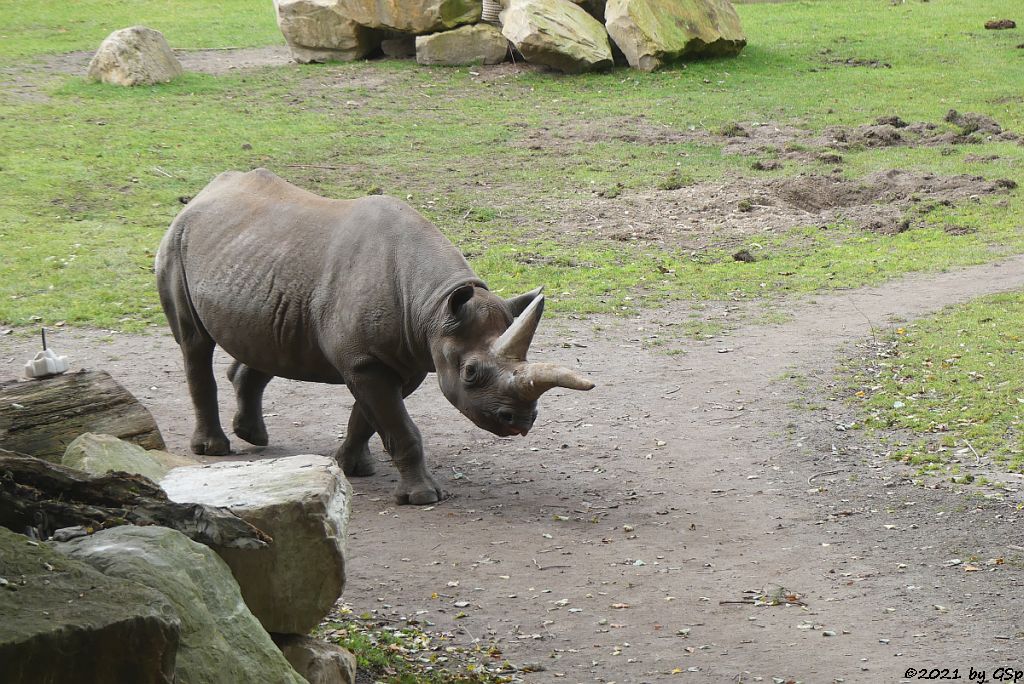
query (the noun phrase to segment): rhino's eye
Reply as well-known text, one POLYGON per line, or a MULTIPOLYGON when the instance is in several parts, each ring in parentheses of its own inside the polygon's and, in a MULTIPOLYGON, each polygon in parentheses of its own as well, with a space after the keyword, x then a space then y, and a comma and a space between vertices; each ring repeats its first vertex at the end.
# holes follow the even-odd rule
POLYGON ((479 370, 477 364, 473 362, 467 362, 462 369, 462 379, 467 384, 472 384, 477 381, 479 374, 479 370))

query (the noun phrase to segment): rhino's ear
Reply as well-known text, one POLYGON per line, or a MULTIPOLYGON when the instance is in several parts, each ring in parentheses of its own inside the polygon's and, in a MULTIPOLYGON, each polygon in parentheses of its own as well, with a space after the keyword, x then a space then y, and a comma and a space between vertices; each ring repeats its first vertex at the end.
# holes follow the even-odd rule
POLYGON ((520 316, 530 303, 543 292, 544 287, 543 285, 527 293, 511 298, 506 301, 510 308, 514 317, 520 316))
POLYGON ((474 286, 470 284, 461 286, 449 295, 448 302, 448 309, 450 314, 456 318, 459 318, 465 305, 474 295, 474 286))

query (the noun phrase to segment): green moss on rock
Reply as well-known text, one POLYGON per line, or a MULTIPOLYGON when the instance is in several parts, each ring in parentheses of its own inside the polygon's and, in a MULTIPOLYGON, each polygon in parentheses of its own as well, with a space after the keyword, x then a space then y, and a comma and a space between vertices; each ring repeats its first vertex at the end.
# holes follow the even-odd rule
POLYGON ((728 0, 608 0, 605 11, 607 32, 624 54, 632 67, 645 71, 653 71, 668 63, 697 58, 736 56, 747 43, 738 16, 728 0))

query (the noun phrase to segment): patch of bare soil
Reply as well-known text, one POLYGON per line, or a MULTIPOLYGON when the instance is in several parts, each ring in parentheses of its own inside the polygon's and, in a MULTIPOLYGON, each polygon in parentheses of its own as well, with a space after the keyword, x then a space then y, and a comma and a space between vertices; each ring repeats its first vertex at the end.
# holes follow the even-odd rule
POLYGON ((894 234, 913 228, 917 219, 910 211, 925 213, 937 205, 949 205, 1015 189, 1011 181, 973 176, 943 177, 892 170, 849 181, 839 176, 844 152, 857 149, 900 146, 957 146, 988 140, 1020 141, 1018 134, 1005 130, 987 115, 949 111, 943 124, 924 122, 909 123, 897 116, 882 117, 874 123, 853 127, 829 127, 819 133, 776 123, 729 124, 714 132, 697 128, 682 130, 653 122, 642 115, 624 119, 615 128, 601 122, 575 121, 560 126, 522 127, 523 135, 511 144, 540 152, 576 143, 624 142, 647 146, 690 143, 721 146, 725 154, 756 157, 751 166, 754 171, 773 171, 791 164, 823 163, 833 165, 833 174, 804 174, 788 179, 741 178, 712 183, 662 182, 663 190, 635 193, 616 187, 598 189, 592 198, 550 203, 550 215, 558 217, 557 229, 617 240, 653 242, 692 251, 714 248, 733 248, 763 234, 783 233, 795 227, 843 222, 877 233, 894 234))
POLYGON ((470 74, 476 82, 485 83, 495 83, 517 78, 524 74, 545 72, 544 67, 534 64, 529 64, 523 61, 509 61, 499 64, 470 68, 470 74))
POLYGON ((522 124, 518 126, 524 131, 522 136, 509 144, 513 147, 519 147, 534 150, 557 149, 567 143, 625 142, 648 146, 685 143, 710 143, 711 137, 707 131, 695 129, 681 130, 651 121, 643 114, 616 120, 614 125, 604 122, 577 120, 560 122, 556 125, 532 127, 522 124))
POLYGON ((875 59, 854 57, 848 58, 833 58, 826 60, 826 64, 833 65, 855 67, 878 68, 891 68, 892 64, 875 59))
POLYGON ((820 134, 791 126, 772 124, 734 124, 723 148, 724 153, 751 156, 767 156, 784 160, 841 162, 841 158, 830 160, 821 156, 831 154, 836 155, 846 150, 889 147, 937 146, 975 144, 985 141, 1021 141, 1020 134, 1003 129, 991 116, 975 113, 961 113, 951 109, 944 118, 946 126, 930 122, 907 122, 895 115, 882 117, 873 123, 853 127, 833 126, 825 128, 820 134))
POLYGON ((797 226, 822 226, 841 221, 872 232, 895 233, 912 228, 911 207, 923 214, 936 206, 976 200, 981 196, 1009 192, 1015 187, 1011 181, 992 181, 976 176, 941 176, 892 170, 852 180, 836 175, 810 174, 770 179, 742 178, 721 182, 690 184, 674 190, 623 194, 609 198, 598 195, 561 208, 556 214, 563 230, 581 231, 592 236, 625 241, 653 242, 690 251, 733 247, 765 235, 782 234, 797 226))
POLYGON ((872 123, 853 127, 831 126, 818 133, 794 126, 770 122, 730 123, 717 130, 693 128, 681 129, 651 121, 643 115, 623 118, 612 125, 605 122, 573 121, 527 129, 512 145, 537 150, 562 146, 569 143, 625 142, 648 146, 689 143, 721 147, 724 154, 762 157, 768 160, 842 163, 841 153, 845 150, 901 146, 937 146, 972 144, 990 140, 1021 141, 1020 135, 1004 129, 988 115, 950 110, 944 118, 945 125, 929 122, 907 122, 895 115, 883 117, 872 123))
MULTIPOLYGON (((1014 597, 1020 594, 1020 483, 1008 477, 1007 501, 985 500, 953 484, 912 485, 905 467, 890 461, 867 437, 845 429, 850 420, 832 385, 836 362, 877 327, 990 292, 1024 287, 1024 256, 1001 263, 788 304, 790 324, 742 329, 727 337, 690 345, 686 355, 669 357, 645 350, 641 342, 653 332, 670 335, 689 313, 675 304, 636 319, 550 320, 543 325, 532 357, 579 367, 599 384, 589 393, 554 391, 543 397, 538 423, 527 438, 497 438, 472 426, 444 401, 432 379, 409 399, 410 412, 422 430, 431 468, 453 497, 427 508, 393 506, 390 494, 396 475, 376 443, 381 473, 355 481, 345 599, 356 612, 454 634, 462 645, 493 643, 529 683, 712 681, 896 682, 911 668, 987 669, 1018 664, 1024 641, 1014 597), (792 408, 809 401, 824 404, 824 411, 792 408), (783 377, 807 378, 803 389, 783 377)), ((168 332, 137 336, 61 329, 50 336, 50 345, 80 367, 105 368, 151 409, 172 451, 185 452, 193 423, 179 353, 168 332)), ((262 458, 334 451, 352 401, 344 388, 276 380, 269 385, 265 407, 272 446, 242 448, 233 458, 262 458)), ((36 351, 35 336, 0 336, 0 361, 9 377, 36 351)), ((229 424, 233 403, 223 382, 222 417, 229 424)), ((228 361, 217 355, 218 378, 228 361)))
POLYGON ((1013 29, 1017 27, 1015 21, 1008 19, 1000 19, 998 20, 994 20, 986 21, 984 25, 984 29, 995 30, 1013 29))
POLYGON ((292 63, 290 52, 286 46, 272 46, 256 48, 209 49, 185 50, 175 50, 176 55, 185 71, 217 75, 275 66, 282 66, 292 63))

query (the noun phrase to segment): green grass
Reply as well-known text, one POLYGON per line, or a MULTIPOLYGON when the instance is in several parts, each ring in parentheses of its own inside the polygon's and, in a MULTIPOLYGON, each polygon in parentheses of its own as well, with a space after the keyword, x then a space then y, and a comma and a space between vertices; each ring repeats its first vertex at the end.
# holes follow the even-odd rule
MULTIPOLYGON (((466 69, 426 68, 407 62, 289 66, 222 75, 190 74, 172 84, 126 90, 95 84, 45 67, 48 54, 94 47, 111 28, 144 22, 164 31, 173 46, 280 45, 270 2, 90 1, 34 3, 0 0, 5 16, 0 58, 25 86, 0 92, 0 289, 0 324, 19 326, 60 323, 129 330, 163 324, 151 271, 153 251, 181 203, 223 169, 264 166, 319 194, 345 198, 377 190, 407 198, 456 242, 492 287, 506 294, 547 284, 554 311, 627 313, 670 300, 759 299, 881 282, 905 273, 957 267, 1024 250, 1024 208, 1018 192, 915 216, 915 229, 897 236, 872 235, 841 223, 799 227, 783 235, 750 237, 755 263, 735 262, 732 244, 691 249, 582 237, 565 216, 585 216, 592 193, 613 188, 622 200, 632 192, 667 201, 680 185, 742 177, 781 177, 808 169, 796 165, 767 175, 750 170, 751 158, 726 155, 709 139, 685 143, 604 135, 625 129, 733 131, 735 123, 775 121, 816 131, 830 125, 858 125, 895 112, 907 120, 941 121, 948 108, 990 114, 1008 129, 1024 131, 1024 70, 1017 32, 983 30, 987 18, 1012 15, 1016 1, 898 4, 852 0, 839 12, 833 2, 802 2, 739 6, 750 45, 737 59, 706 61, 648 75, 626 69, 574 77, 529 72, 482 80, 466 69), (892 68, 844 67, 846 59, 879 60, 892 68), (949 226, 976 231, 952 236, 949 226)), ((969 173, 1024 182, 1024 148, 1010 142, 955 147, 950 155, 935 147, 844 151, 846 177, 894 168, 949 174, 969 173), (967 154, 998 159, 969 163, 967 154)))
POLYGON ((94 50, 104 38, 114 30, 140 24, 161 31, 173 47, 188 48, 228 46, 242 47, 284 43, 275 23, 272 0, 85 0, 36 1, 0 0, 0 15, 3 19, 0 35, 0 63, 15 58, 80 50, 94 50))
POLYGON ((1024 334, 1020 323, 1024 318, 1024 294, 1005 294, 982 298, 893 330, 884 341, 884 354, 857 367, 853 374, 857 400, 863 406, 864 427, 888 432, 898 428, 911 436, 895 449, 895 457, 927 469, 951 470, 960 461, 974 463, 980 457, 990 458, 998 466, 1012 472, 1024 472, 1024 334))
POLYGON ((421 628, 416 620, 412 619, 401 624, 367 613, 357 615, 347 606, 342 606, 314 631, 314 635, 341 646, 356 656, 358 669, 363 679, 390 684, 502 684, 513 681, 516 669, 504 659, 499 648, 493 644, 470 647, 454 646, 450 634, 428 632, 421 628))

